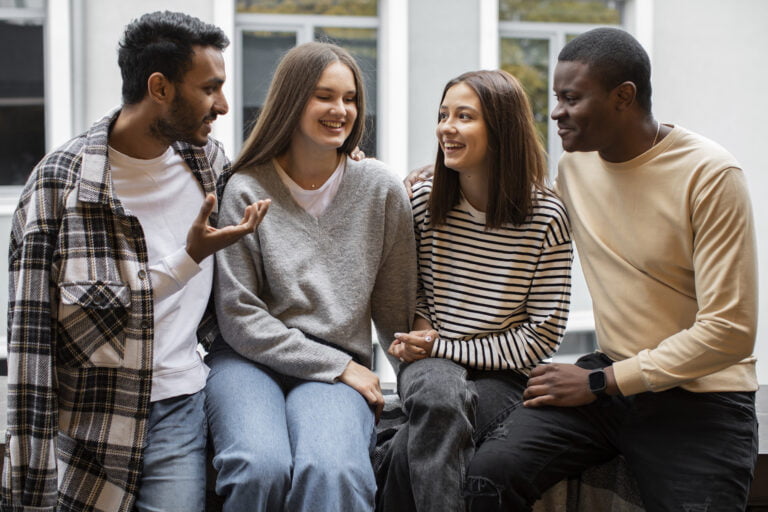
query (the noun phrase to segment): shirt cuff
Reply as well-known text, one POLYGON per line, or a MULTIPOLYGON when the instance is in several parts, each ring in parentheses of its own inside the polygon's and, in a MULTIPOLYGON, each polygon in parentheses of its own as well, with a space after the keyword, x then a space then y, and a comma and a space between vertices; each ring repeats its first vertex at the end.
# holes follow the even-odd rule
POLYGON ((639 357, 636 356, 625 360, 615 362, 612 364, 616 383, 622 395, 628 396, 648 391, 642 372, 639 357))
POLYGON ((174 280, 182 287, 193 277, 200 272, 202 268, 194 260, 187 252, 185 248, 181 248, 165 258, 165 265, 174 280))

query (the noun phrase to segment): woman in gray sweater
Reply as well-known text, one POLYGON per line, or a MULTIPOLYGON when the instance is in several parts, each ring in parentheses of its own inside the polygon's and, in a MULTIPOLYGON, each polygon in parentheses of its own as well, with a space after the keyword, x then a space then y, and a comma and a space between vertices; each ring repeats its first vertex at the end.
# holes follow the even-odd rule
POLYGON ((239 218, 244 206, 260 198, 271 198, 270 213, 255 233, 218 254, 215 290, 216 310, 223 337, 215 343, 208 360, 211 369, 207 386, 207 407, 215 455, 212 463, 218 472, 216 491, 226 497, 224 511, 261 510, 372 510, 376 487, 369 456, 374 433, 374 415, 384 404, 377 376, 371 371, 372 349, 371 319, 385 350, 397 331, 408 331, 413 313, 416 273, 411 207, 401 184, 379 161, 368 159, 358 163, 347 156, 360 141, 366 113, 361 72, 350 54, 333 44, 307 43, 289 51, 278 66, 262 112, 237 161, 222 198, 220 223, 239 218))

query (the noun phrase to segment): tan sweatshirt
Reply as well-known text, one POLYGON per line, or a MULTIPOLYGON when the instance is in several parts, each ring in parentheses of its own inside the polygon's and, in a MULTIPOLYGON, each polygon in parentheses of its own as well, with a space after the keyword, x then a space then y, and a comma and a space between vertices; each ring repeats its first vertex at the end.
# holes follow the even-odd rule
POLYGON ((659 144, 628 162, 616 164, 603 161, 596 152, 565 154, 560 161, 557 188, 572 221, 573 235, 593 302, 598 347, 615 361, 614 370, 619 388, 625 396, 645 391, 660 391, 677 386, 696 392, 727 391, 750 391, 758 389, 753 352, 757 321, 757 259, 753 217, 744 173, 731 155, 716 143, 677 126, 659 144))

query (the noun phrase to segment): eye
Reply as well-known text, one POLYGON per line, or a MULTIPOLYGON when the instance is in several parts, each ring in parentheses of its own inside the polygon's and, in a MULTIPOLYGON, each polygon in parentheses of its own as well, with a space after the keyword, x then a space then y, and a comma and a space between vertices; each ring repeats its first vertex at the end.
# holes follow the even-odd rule
POLYGON ((350 97, 344 98, 344 101, 347 103, 355 103, 356 101, 356 97, 352 96, 354 97, 350 97))
POLYGON ((459 119, 464 120, 471 120, 472 118, 473 117, 469 114, 464 112, 464 113, 459 114, 459 119))
POLYGON ((438 121, 443 121, 448 118, 448 114, 445 112, 439 112, 438 117, 438 121))

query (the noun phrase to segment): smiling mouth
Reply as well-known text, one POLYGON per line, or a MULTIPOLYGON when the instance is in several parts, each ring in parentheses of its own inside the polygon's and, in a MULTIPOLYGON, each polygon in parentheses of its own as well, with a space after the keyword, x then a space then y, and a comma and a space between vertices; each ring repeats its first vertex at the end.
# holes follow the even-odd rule
POLYGON ((320 121, 321 124, 326 127, 334 129, 338 129, 343 127, 344 123, 340 121, 320 121))
POLYGON ((461 149, 465 147, 465 145, 456 143, 444 143, 443 146, 445 151, 450 151, 457 150, 461 149))

